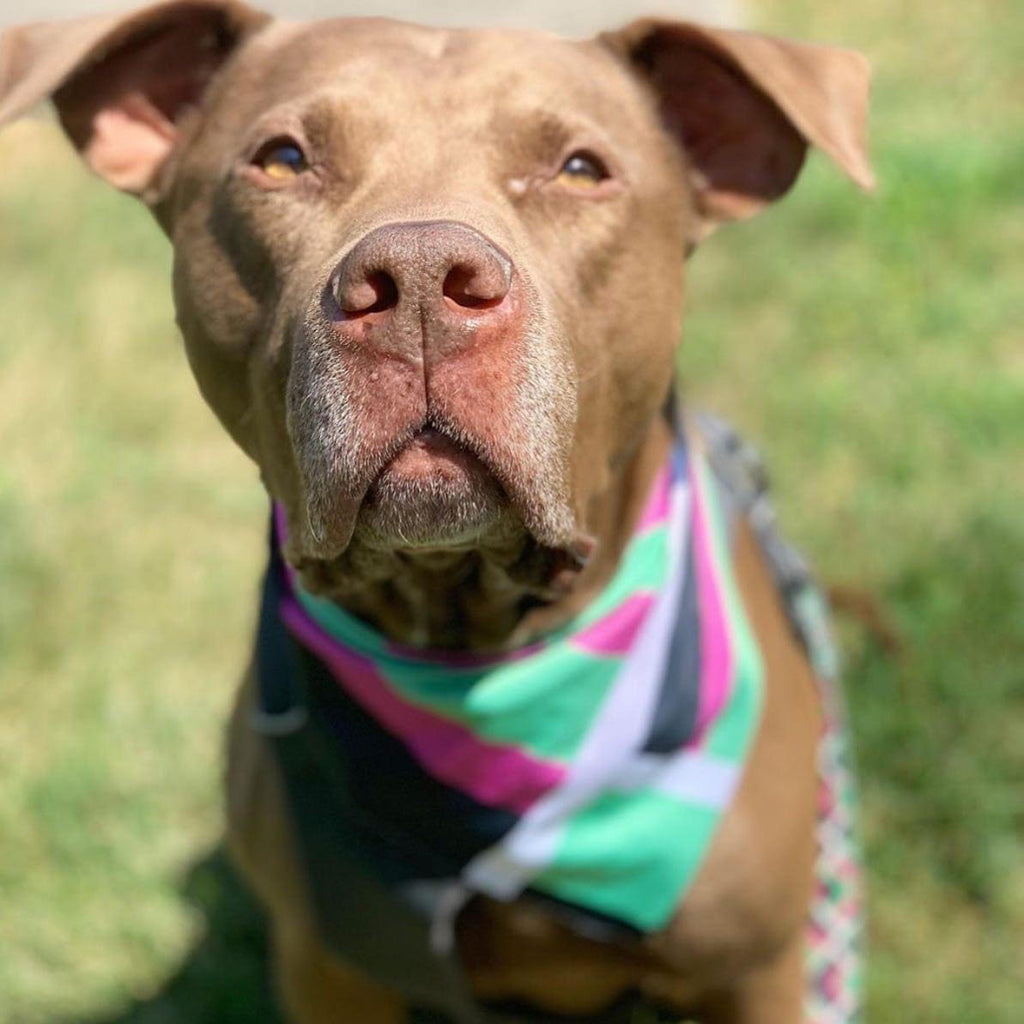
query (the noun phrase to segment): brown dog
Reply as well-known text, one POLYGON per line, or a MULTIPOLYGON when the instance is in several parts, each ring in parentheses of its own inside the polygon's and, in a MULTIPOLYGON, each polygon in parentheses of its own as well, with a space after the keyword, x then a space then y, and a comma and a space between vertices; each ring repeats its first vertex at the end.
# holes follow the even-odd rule
MULTIPOLYGON (((284 553, 304 582, 395 641, 422 648, 508 650, 552 631, 587 606, 612 577, 673 437, 664 415, 680 328, 685 254, 719 223, 749 216, 790 189, 813 143, 862 186, 872 183, 864 144, 867 68, 857 53, 684 24, 644 21, 584 43, 510 31, 442 31, 377 20, 282 24, 234 0, 176 0, 131 14, 14 29, 0 42, 0 124, 52 96, 65 131, 95 173, 146 202, 175 247, 174 294, 189 359, 203 394, 234 439, 256 463, 290 527, 284 553)), ((474 898, 457 918, 458 953, 477 1001, 513 1000, 547 1013, 595 1020, 626 993, 708 1020, 784 1022, 801 1019, 804 932, 814 863, 815 755, 822 720, 816 684, 752 533, 741 524, 733 548, 735 579, 765 663, 765 708, 741 782, 696 880, 666 926, 633 942, 583 933, 534 902, 474 898)), ((229 780, 230 834, 240 864, 272 914, 280 993, 293 1021, 377 1024, 405 1019, 402 995, 344 965, 320 939, 270 740, 248 727, 256 682, 249 679, 232 729, 229 780)))

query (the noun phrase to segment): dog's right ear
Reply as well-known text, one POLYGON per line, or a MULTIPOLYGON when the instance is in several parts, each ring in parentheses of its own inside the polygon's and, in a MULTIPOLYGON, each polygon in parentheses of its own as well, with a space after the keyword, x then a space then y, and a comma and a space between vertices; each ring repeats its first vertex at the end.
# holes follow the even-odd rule
POLYGON ((269 22, 271 17, 235 0, 171 0, 130 13, 22 26, 6 30, 0 37, 0 126, 17 118, 47 98, 52 98, 65 132, 89 166, 112 185, 152 202, 158 198, 158 178, 175 146, 182 116, 201 102, 206 89, 241 42, 269 22))

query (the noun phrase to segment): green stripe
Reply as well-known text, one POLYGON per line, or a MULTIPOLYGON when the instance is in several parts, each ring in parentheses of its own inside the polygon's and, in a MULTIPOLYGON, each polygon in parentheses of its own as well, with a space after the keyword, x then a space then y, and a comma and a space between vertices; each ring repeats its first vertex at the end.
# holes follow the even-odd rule
POLYGON ((413 672, 405 669, 396 672, 392 663, 378 665, 404 698, 469 725, 475 734, 497 742, 512 743, 541 757, 567 760, 574 755, 621 667, 621 658, 594 658, 568 644, 561 644, 522 662, 506 664, 482 677, 464 693, 443 694, 446 670, 439 666, 413 672))
POLYGON ((682 893, 698 870, 719 820, 719 811, 684 803, 654 790, 631 793, 607 792, 571 819, 553 862, 535 880, 532 886, 558 898, 611 916, 646 932, 660 929, 668 923, 682 893))

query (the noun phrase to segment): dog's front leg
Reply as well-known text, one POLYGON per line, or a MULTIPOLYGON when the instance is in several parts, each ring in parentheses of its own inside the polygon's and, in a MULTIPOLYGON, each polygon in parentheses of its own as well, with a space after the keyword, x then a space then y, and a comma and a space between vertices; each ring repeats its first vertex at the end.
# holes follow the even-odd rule
POLYGON ((406 1010, 400 999, 331 955, 314 936, 289 929, 277 928, 274 935, 275 978, 281 1003, 290 1024, 402 1024, 406 1018, 406 1010))

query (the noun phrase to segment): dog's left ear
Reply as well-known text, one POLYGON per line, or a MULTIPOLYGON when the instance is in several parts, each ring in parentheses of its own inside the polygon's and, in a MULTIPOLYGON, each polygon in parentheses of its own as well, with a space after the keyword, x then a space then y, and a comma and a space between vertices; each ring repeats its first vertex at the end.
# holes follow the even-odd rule
POLYGON ((747 218, 786 192, 796 180, 810 143, 821 149, 863 189, 872 189, 874 181, 867 153, 866 131, 869 70, 866 59, 856 51, 797 43, 748 32, 710 28, 693 24, 644 19, 599 38, 653 89, 666 127, 681 143, 687 157, 704 235, 722 222, 747 218))

